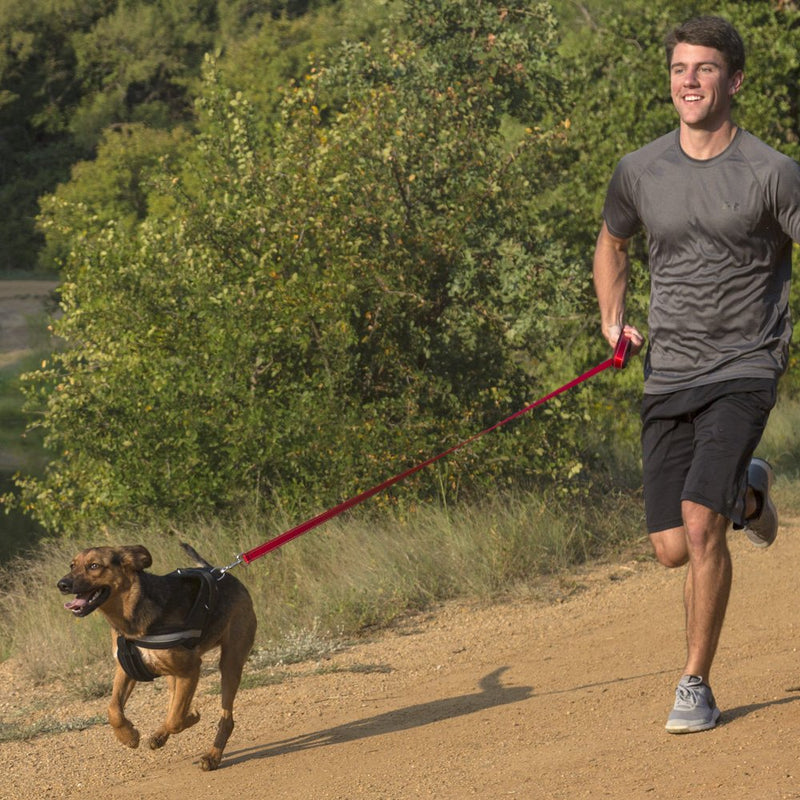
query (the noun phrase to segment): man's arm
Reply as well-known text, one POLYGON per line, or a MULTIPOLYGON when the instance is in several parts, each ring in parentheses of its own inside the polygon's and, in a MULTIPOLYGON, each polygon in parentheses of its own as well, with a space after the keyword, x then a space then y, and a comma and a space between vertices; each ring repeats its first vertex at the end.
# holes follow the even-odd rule
POLYGON ((624 329, 626 335, 631 341, 636 353, 643 345, 643 338, 637 329, 631 326, 624 326, 625 302, 629 274, 628 239, 622 239, 611 234, 604 222, 597 240, 594 257, 593 270, 594 283, 600 311, 602 333, 611 346, 615 346, 624 329))

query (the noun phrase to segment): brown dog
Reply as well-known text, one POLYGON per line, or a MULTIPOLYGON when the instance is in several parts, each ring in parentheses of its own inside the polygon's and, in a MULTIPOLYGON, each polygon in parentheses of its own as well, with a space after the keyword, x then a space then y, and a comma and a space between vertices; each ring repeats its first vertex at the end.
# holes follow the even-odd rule
POLYGON ((166 720, 148 739, 151 749, 161 748, 169 737, 197 723, 200 714, 189 709, 199 681, 202 655, 216 646, 220 646, 221 697, 222 713, 212 748, 200 759, 203 770, 217 769, 234 724, 232 709, 244 665, 254 641, 256 620, 250 595, 244 586, 232 575, 214 570, 187 545, 182 546, 202 568, 181 570, 160 576, 144 572, 152 563, 151 555, 144 546, 99 547, 83 550, 75 556, 68 573, 56 584, 62 593, 76 595, 75 599, 65 605, 76 617, 84 617, 98 608, 112 627, 112 639, 117 661, 108 718, 118 740, 133 749, 139 745, 139 733, 124 714, 125 705, 137 681, 166 676, 169 684, 170 700, 166 720))

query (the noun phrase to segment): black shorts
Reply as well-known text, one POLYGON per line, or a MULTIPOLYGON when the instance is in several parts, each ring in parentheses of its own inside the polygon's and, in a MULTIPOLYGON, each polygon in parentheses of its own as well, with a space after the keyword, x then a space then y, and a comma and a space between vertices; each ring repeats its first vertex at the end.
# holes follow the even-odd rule
POLYGON ((649 534, 683 525, 680 503, 684 500, 695 502, 721 514, 733 522, 735 527, 743 527, 747 469, 751 457, 760 440, 776 398, 777 381, 766 379, 749 379, 723 382, 663 395, 645 395, 642 404, 642 432, 643 474, 646 520, 649 534))

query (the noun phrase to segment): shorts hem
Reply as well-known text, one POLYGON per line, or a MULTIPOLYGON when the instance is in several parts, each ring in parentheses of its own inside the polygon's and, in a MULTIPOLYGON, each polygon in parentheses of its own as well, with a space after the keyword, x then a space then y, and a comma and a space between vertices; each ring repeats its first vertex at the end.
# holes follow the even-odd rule
MULTIPOLYGON (((706 498, 685 494, 681 497, 681 501, 689 501, 702 506, 726 518, 732 525, 734 529, 740 530, 746 527, 746 521, 735 513, 731 513, 730 510, 723 510, 716 508, 706 498)), ((653 535, 668 530, 685 526, 682 516, 681 518, 670 520, 665 523, 660 523, 656 525, 647 525, 648 535, 653 535)))

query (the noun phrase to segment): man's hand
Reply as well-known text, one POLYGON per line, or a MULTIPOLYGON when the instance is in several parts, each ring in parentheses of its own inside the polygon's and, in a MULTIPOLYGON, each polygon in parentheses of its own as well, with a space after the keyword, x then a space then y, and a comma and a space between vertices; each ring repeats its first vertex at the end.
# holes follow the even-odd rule
POLYGON ((615 348, 621 335, 628 339, 631 343, 631 354, 635 355, 640 352, 644 344, 644 337, 635 326, 627 325, 622 326, 618 325, 610 325, 607 329, 603 330, 603 334, 613 349, 615 348))

